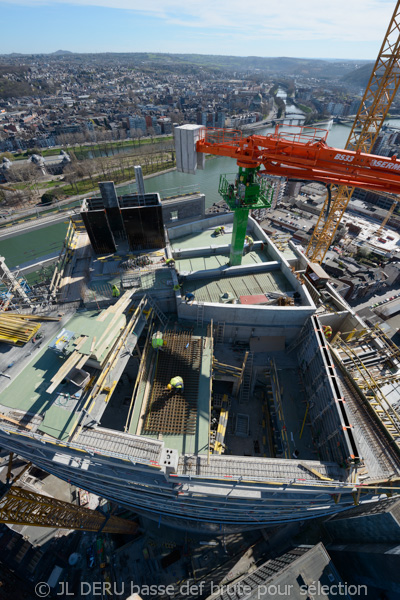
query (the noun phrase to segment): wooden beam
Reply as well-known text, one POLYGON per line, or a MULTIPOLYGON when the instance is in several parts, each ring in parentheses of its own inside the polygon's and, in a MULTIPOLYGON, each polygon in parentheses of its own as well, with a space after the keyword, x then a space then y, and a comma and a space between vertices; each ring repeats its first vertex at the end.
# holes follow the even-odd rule
POLYGON ((25 424, 21 423, 17 420, 0 413, 0 419, 2 419, 8 421, 12 423, 23 427, 29 430, 33 429, 32 428, 32 426, 25 424))
POLYGON ((78 351, 74 351, 64 363, 51 380, 52 383, 46 391, 48 394, 53 393, 58 386, 64 378, 81 359, 82 355, 78 351))

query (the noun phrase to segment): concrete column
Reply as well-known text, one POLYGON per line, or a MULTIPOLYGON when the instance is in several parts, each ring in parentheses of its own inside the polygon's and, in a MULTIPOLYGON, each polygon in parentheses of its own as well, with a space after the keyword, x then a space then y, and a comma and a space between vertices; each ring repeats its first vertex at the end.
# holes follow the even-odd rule
POLYGON ((100 192, 102 197, 105 208, 119 208, 118 203, 118 199, 114 182, 100 182, 99 185, 100 192))
POLYGON ((137 187, 139 197, 140 196, 144 196, 145 194, 145 189, 143 176, 142 169, 140 165, 136 166, 134 166, 135 176, 137 187))

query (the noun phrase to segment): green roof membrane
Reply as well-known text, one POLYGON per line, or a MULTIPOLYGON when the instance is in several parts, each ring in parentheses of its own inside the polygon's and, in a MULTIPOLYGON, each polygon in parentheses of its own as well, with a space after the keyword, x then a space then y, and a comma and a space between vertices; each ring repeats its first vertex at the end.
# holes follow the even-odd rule
MULTIPOLYGON (((44 416, 44 420, 39 429, 59 439, 66 439, 78 414, 73 410, 77 403, 72 403, 69 408, 60 399, 60 386, 51 394, 45 392, 51 383, 53 377, 67 359, 48 348, 48 343, 41 350, 23 370, 0 395, 0 403, 4 406, 44 416)), ((76 333, 76 337, 87 334, 88 338, 80 349, 81 354, 90 354, 90 346, 95 335, 98 343, 110 324, 113 314, 107 316, 104 321, 97 321, 100 311, 86 311, 75 316, 67 323, 66 328, 76 333)), ((113 327, 114 337, 109 342, 107 337, 107 346, 103 351, 100 358, 106 355, 125 323, 125 315, 121 315, 113 327)), ((73 341, 70 341, 68 349, 73 352, 73 341)), ((73 392, 78 391, 79 387, 73 386, 73 392)))
MULTIPOLYGON (((201 270, 210 270, 229 266, 229 253, 225 254, 213 254, 208 256, 183 259, 176 260, 176 266, 179 271, 186 271, 191 272, 201 270)), ((272 260, 267 251, 256 250, 244 255, 242 261, 242 265, 249 265, 258 264, 263 262, 267 262, 272 260)))
POLYGON ((214 246, 223 246, 231 244, 232 235, 231 231, 223 235, 215 236, 213 234, 215 227, 204 231, 194 232, 184 236, 171 240, 171 243, 174 250, 182 249, 195 248, 214 246))
POLYGON ((183 287, 183 295, 187 292, 195 292, 196 300, 202 302, 219 302, 221 295, 227 292, 237 298, 243 295, 255 295, 270 292, 290 292, 294 290, 284 275, 278 271, 273 272, 231 277, 227 277, 211 280, 206 278, 194 280, 185 280, 183 287))

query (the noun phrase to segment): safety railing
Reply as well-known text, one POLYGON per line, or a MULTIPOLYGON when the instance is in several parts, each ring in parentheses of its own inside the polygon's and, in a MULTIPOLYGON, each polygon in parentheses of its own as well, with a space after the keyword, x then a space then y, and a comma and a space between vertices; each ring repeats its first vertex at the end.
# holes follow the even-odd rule
POLYGON ((277 125, 274 132, 274 136, 279 140, 287 140, 294 142, 309 143, 319 141, 326 141, 329 131, 325 129, 301 126, 297 125, 288 125, 277 125), (298 131, 288 131, 287 128, 294 128, 298 131))
POLYGON ((204 128, 200 133, 200 138, 203 139, 205 143, 212 144, 225 144, 237 146, 242 139, 242 133, 240 130, 217 128, 204 128))

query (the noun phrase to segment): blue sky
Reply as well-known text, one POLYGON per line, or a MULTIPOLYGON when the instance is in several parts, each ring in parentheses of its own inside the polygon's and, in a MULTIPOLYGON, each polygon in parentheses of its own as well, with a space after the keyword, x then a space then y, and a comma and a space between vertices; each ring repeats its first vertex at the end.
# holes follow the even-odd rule
POLYGON ((48 53, 60 49, 78 52, 138 52, 142 51, 209 54, 330 58, 375 59, 396 4, 395 0, 270 0, 74 0, 67 1, 51 0, 0 0, 0 55, 13 52, 30 53, 48 53))

